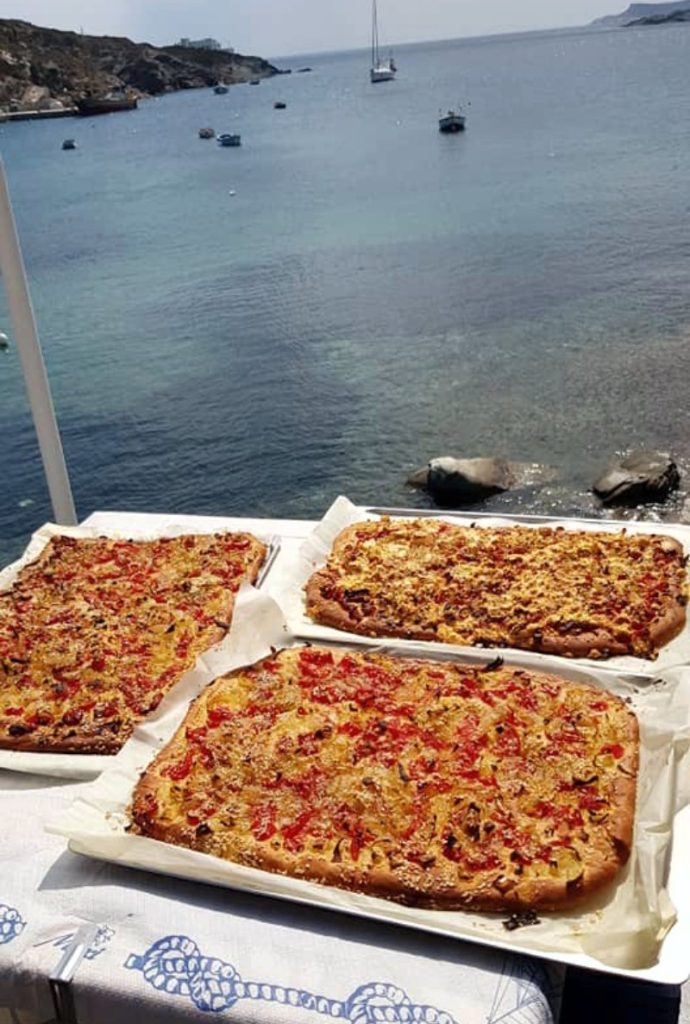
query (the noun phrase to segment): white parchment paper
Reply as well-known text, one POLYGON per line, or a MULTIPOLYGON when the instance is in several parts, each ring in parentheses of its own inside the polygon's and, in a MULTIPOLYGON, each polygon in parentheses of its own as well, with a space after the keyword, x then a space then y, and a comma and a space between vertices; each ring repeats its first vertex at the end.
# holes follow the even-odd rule
MULTIPOLYGON (((316 623, 307 616, 305 603, 304 586, 312 574, 326 563, 336 536, 345 528, 355 523, 382 518, 353 504, 341 495, 333 504, 324 517, 302 544, 291 564, 292 575, 284 574, 280 584, 279 600, 286 613, 290 629, 297 635, 305 638, 370 644, 372 639, 316 623)), ((463 526, 476 522, 476 528, 522 525, 530 528, 559 527, 573 531, 620 533, 624 527, 628 534, 657 534, 673 537, 683 545, 686 553, 690 555, 690 527, 677 524, 638 522, 626 522, 619 526, 606 522, 583 521, 575 519, 558 519, 526 522, 524 516, 513 520, 508 516, 474 518, 469 514, 452 514, 432 517, 463 526)), ((683 630, 674 640, 663 648, 654 661, 630 656, 610 658, 604 662, 585 659, 562 659, 568 662, 575 660, 595 668, 602 665, 626 671, 654 673, 666 668, 690 663, 690 616, 683 630)), ((425 642, 424 646, 431 650, 470 650, 460 645, 425 642)), ((504 656, 515 652, 514 648, 481 648, 504 656)), ((392 638, 399 647, 414 646, 419 642, 392 638)), ((422 519, 425 513, 421 509, 417 515, 422 519)))
MULTIPOLYGON (((107 536, 114 538, 138 540, 150 540, 193 533, 219 533, 218 526, 207 529, 182 526, 178 523, 162 521, 153 529, 126 520, 120 529, 101 530, 86 526, 69 527, 47 523, 34 533, 21 558, 0 571, 0 592, 9 590, 24 567, 36 559, 51 538, 58 536, 68 536, 79 539, 107 536)), ((6 750, 0 750, 0 769, 75 780, 89 780, 95 778, 113 762, 115 755, 52 753, 6 750)), ((225 647, 231 642, 227 636, 219 644, 205 652, 172 689, 185 694, 192 690, 196 693, 220 671, 214 668, 225 647)), ((278 538, 261 538, 270 547, 260 579, 264 577, 278 548, 278 538)), ((244 584, 237 598, 239 603, 243 591, 254 589, 244 584)))
MULTIPOLYGON (((616 884, 585 908, 572 913, 543 915, 540 923, 508 934, 503 926, 504 915, 418 910, 383 900, 241 866, 217 858, 126 833, 127 812, 138 777, 181 722, 194 688, 184 694, 178 689, 150 720, 140 726, 109 768, 48 830, 66 836, 75 852, 135 867, 314 905, 508 949, 529 951, 552 959, 580 963, 615 972, 651 973, 655 980, 681 982, 690 972, 690 963, 684 953, 664 962, 664 940, 677 918, 667 890, 673 848, 673 830, 678 811, 690 801, 690 669, 670 671, 656 681, 643 676, 623 676, 539 657, 538 668, 594 684, 629 698, 639 718, 641 733, 641 761, 633 855, 616 884)), ((285 622, 275 602, 266 595, 253 593, 236 612, 231 643, 216 664, 227 671, 269 654, 271 646, 286 646, 285 622)), ((684 924, 690 930, 690 888, 684 863, 677 891, 684 924)), ((484 664, 489 658, 485 651, 463 655, 446 651, 444 657, 484 664)), ((535 657, 515 656, 509 663, 535 668, 535 657)), ((418 648, 400 653, 429 656, 428 650, 418 648)))

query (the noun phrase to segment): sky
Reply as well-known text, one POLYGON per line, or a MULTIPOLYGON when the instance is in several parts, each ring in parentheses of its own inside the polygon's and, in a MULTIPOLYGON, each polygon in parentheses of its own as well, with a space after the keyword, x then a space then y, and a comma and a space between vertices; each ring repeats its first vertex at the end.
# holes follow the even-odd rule
MULTIPOLYGON (((159 45, 173 42, 183 36, 197 38, 211 35, 240 52, 267 57, 363 47, 369 44, 370 0, 0 0, 0 18, 19 18, 41 25, 96 34, 122 35, 159 45)), ((387 44, 587 24, 600 15, 618 13, 627 7, 629 0, 378 0, 381 34, 387 44)))

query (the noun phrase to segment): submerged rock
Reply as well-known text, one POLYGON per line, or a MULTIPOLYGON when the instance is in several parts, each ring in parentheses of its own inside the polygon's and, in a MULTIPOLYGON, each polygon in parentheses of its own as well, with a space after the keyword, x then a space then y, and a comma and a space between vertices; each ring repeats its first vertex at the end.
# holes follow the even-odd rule
POLYGON ((636 451, 611 463, 601 476, 595 482, 592 489, 604 504, 616 504, 633 505, 646 502, 663 500, 673 491, 677 489, 680 481, 680 474, 677 466, 669 455, 657 452, 636 451))
POLYGON ((429 472, 429 466, 426 466, 411 473, 406 480, 407 485, 416 488, 424 489, 428 486, 429 472))
POLYGON ((431 460, 429 464, 426 486, 433 497, 441 501, 476 502, 494 494, 506 491, 514 485, 516 478, 509 462, 500 458, 486 458, 458 459, 450 457, 442 457, 431 460))

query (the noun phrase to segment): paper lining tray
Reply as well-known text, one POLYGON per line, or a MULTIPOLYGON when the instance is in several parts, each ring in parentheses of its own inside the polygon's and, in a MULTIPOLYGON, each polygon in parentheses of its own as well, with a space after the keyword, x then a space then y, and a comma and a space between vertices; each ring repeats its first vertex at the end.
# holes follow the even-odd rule
MULTIPOLYGON (((273 582, 280 587, 279 597, 286 614, 290 628, 298 636, 313 640, 346 641, 356 644, 370 644, 373 638, 349 632, 315 622, 306 613, 304 587, 313 572, 324 565, 337 535, 346 527, 354 523, 379 519, 383 513, 394 518, 434 518, 465 526, 477 523, 478 528, 523 525, 535 528, 549 526, 574 531, 620 532, 624 528, 628 534, 657 534, 672 537, 682 544, 686 552, 690 555, 690 527, 678 524, 579 519, 480 514, 402 509, 376 509, 356 506, 344 496, 337 498, 318 525, 294 553, 290 569, 273 582)), ((655 660, 624 656, 600 660, 551 657, 561 664, 578 663, 595 669, 605 667, 628 672, 654 674, 666 668, 690 663, 690 616, 681 633, 661 650, 655 660)), ((444 643, 381 637, 377 641, 411 649, 421 644, 427 649, 439 652, 443 650, 468 651, 476 648, 444 643)), ((510 647, 480 649, 495 656, 512 657, 524 652, 510 647)))
MULTIPOLYGON (((132 522, 121 528, 100 529, 88 526, 67 527, 46 523, 33 534, 26 549, 20 558, 0 571, 0 592, 8 590, 24 567, 35 560, 52 537, 63 535, 78 539, 102 537, 137 540, 151 540, 193 533, 217 533, 223 530, 217 525, 211 528, 182 526, 173 522, 153 528, 132 522)), ((0 749, 0 769, 75 780, 89 780, 95 778, 113 762, 115 755, 37 752, 0 749)), ((255 585, 257 589, 263 585, 280 551, 280 538, 276 536, 267 538, 255 535, 269 547, 255 585)), ((188 678, 209 680, 208 656, 213 664, 213 653, 222 643, 203 654, 174 687, 182 686, 188 678)))
MULTIPOLYGON (((67 837, 72 851, 141 869, 265 895, 510 950, 636 978, 678 984, 690 975, 686 952, 690 937, 690 883, 685 866, 690 845, 690 813, 682 811, 690 799, 690 669, 669 671, 660 682, 643 676, 624 676, 528 654, 508 658, 508 663, 586 681, 631 698, 641 726, 641 755, 635 835, 632 857, 616 883, 584 910, 542 915, 540 924, 507 934, 501 922, 508 916, 462 912, 419 910, 381 899, 250 868, 126 832, 127 810, 138 776, 173 733, 186 712, 186 703, 168 701, 148 722, 141 725, 107 771, 48 829, 67 837)), ((278 608, 267 595, 252 594, 238 608, 235 646, 224 649, 225 672, 257 660, 275 647, 286 646, 284 621, 278 608)), ((487 663, 487 652, 445 653, 441 657, 462 662, 487 663)), ((403 655, 430 658, 430 652, 419 644, 415 650, 387 644, 374 647, 403 655)))

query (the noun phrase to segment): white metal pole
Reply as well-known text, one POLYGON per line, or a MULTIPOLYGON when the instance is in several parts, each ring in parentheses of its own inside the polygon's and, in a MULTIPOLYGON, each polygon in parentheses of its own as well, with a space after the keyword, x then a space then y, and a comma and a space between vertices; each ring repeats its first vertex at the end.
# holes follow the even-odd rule
POLYGON ((38 441, 55 520, 58 524, 71 525, 76 523, 77 519, 68 475, 34 315, 3 164, 0 159, 0 273, 4 281, 10 313, 38 441))

